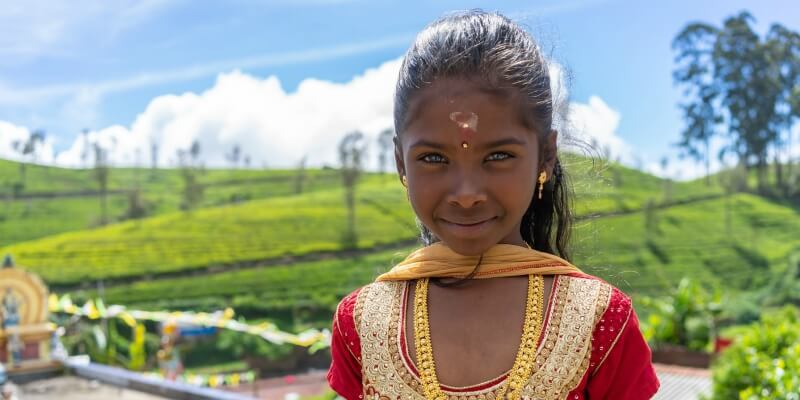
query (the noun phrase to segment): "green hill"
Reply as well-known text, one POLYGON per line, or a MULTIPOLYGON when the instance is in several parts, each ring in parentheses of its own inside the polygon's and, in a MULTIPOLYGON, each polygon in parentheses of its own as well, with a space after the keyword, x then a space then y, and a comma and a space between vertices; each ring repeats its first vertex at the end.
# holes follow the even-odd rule
MULTIPOLYGON (((162 205, 154 217, 117 223, 94 229, 74 229, 85 222, 85 213, 97 213, 97 195, 93 199, 52 197, 28 206, 29 200, 7 200, 12 206, 6 209, 1 231, 10 233, 0 243, 7 243, 0 252, 14 254, 20 263, 43 275, 51 284, 68 285, 94 280, 150 276, 182 270, 202 269, 283 256, 340 249, 346 214, 336 171, 312 171, 314 185, 302 195, 290 195, 289 186, 293 181, 293 171, 210 171, 203 177, 208 188, 203 207, 190 213, 176 211, 180 198, 179 170, 157 170, 151 178, 140 180, 144 197, 159 197, 162 205), (227 203, 231 194, 260 199, 232 205, 214 206, 227 203), (45 236, 35 240, 18 240, 26 236, 45 236), (17 212, 27 207, 31 212, 17 212)), ((666 195, 663 181, 650 175, 618 166, 609 168, 584 157, 565 155, 577 196, 576 211, 579 215, 612 214, 639 209, 650 199, 677 201, 716 193, 718 189, 675 183, 666 195)), ((391 176, 366 175, 361 181, 358 191, 358 247, 367 248, 376 244, 407 240, 415 235, 413 217, 400 186, 391 176)), ((63 183, 91 179, 89 171, 28 166, 28 178, 34 188, 46 186, 35 182, 48 176, 62 176, 66 181, 52 185, 63 194, 87 187, 63 183)), ((119 180, 151 174, 144 170, 116 169, 110 174, 119 180)), ((111 199, 116 208, 125 208, 124 199, 111 199)), ((123 183, 116 183, 112 188, 123 187, 123 183)))
MULTIPOLYGON (((97 211, 96 196, 5 200, 18 208, 32 201, 31 209, 61 223, 55 234, 37 226, 35 217, 3 209, 7 217, 0 225, 0 232, 27 231, 37 240, 7 240, 0 253, 12 253, 19 264, 41 274, 50 285, 71 290, 80 297, 93 295, 94 282, 104 280, 106 301, 153 307, 212 309, 232 304, 261 316, 298 307, 330 311, 338 297, 371 280, 410 250, 407 244, 418 234, 403 191, 393 176, 365 175, 358 186, 357 226, 359 254, 346 253, 342 241, 346 215, 338 172, 329 170, 310 171, 316 182, 300 195, 293 195, 293 171, 218 170, 203 175, 208 194, 201 208, 188 212, 177 211, 182 183, 176 170, 114 170, 111 175, 119 178, 116 188, 124 188, 130 176, 154 174, 140 185, 146 195, 166 199, 156 216, 89 229, 80 228, 86 217, 80 210, 97 211), (318 261, 295 262, 285 256, 305 256, 319 254, 318 261), (232 204, 229 196, 249 193, 251 200, 232 204), (395 249, 372 251, 378 244, 389 245, 395 249)), ((800 247, 800 209, 750 194, 725 195, 718 185, 706 186, 703 180, 672 183, 642 172, 573 155, 563 156, 576 193, 575 208, 578 218, 573 244, 575 263, 584 270, 604 278, 631 294, 663 294, 684 276, 695 277, 705 284, 723 286, 732 291, 746 290, 763 283, 770 274, 785 269, 785 255, 800 247)), ((37 180, 58 175, 65 178, 50 189, 65 193, 92 188, 83 181, 91 171, 48 169, 29 168, 30 187, 48 187, 37 180)), ((6 163, 5 170, 16 171, 13 163, 6 163)))
MULTIPOLYGON (((200 209, 190 213, 176 212, 136 221, 129 221, 95 229, 64 233, 4 247, 0 252, 14 254, 19 263, 40 274, 50 284, 60 285, 113 278, 148 276, 180 270, 199 269, 282 256, 341 249, 346 223, 346 211, 341 188, 304 194, 249 201, 241 204, 200 209)), ((413 238, 416 233, 410 209, 405 203, 403 191, 397 187, 367 180, 360 191, 357 218, 358 248, 413 238), (385 212, 381 205, 390 206, 391 214, 385 212), (405 223, 396 223, 399 218, 405 223)))
POLYGON ((650 235, 646 228, 646 215, 642 211, 625 215, 604 217, 585 223, 576 230, 576 241, 585 245, 578 247, 577 264, 586 271, 605 278, 625 291, 648 294, 665 294, 685 276, 695 278, 709 285, 736 291, 758 287, 766 283, 772 273, 785 269, 788 255, 800 248, 800 209, 777 203, 749 194, 737 194, 726 198, 717 198, 664 208, 653 212, 654 223, 650 235))
MULTIPOLYGON (((0 247, 66 232, 82 230, 98 226, 101 219, 101 199, 93 170, 57 168, 30 164, 26 166, 26 183, 24 189, 15 194, 14 185, 20 182, 19 163, 0 159, 0 247)), ((180 170, 170 169, 155 169, 113 168, 109 176, 108 218, 111 223, 127 220, 126 211, 130 206, 128 193, 138 187, 149 217, 175 212, 180 209, 184 184, 180 170)), ((291 195, 296 191, 296 170, 255 170, 237 169, 233 170, 207 170, 199 175, 199 182, 204 188, 204 195, 199 207, 212 207, 252 200, 291 195)), ((306 170, 303 182, 303 192, 334 189, 339 186, 341 179, 335 170, 306 170)))
MULTIPOLYGON (((724 288, 730 294, 763 286, 773 273, 780 273, 786 266, 786 256, 800 248, 800 239, 795 233, 800 231, 800 211, 745 194, 725 199, 714 199, 666 208, 657 212, 657 231, 651 238, 645 233, 643 212, 597 218, 579 225, 575 239, 578 244, 574 262, 586 272, 602 277, 629 294, 659 295, 668 293, 683 277, 694 278, 708 286, 724 288), (731 235, 726 235, 725 204, 728 200, 731 205, 731 235)), ((256 315, 270 315, 290 313, 294 308, 332 311, 341 296, 372 280, 410 252, 412 247, 360 256, 346 256, 336 259, 233 271, 199 276, 191 276, 142 281, 108 288, 104 292, 108 301, 157 308, 217 309, 230 305, 246 313, 256 315), (182 293, 178 298, 168 294, 182 293)), ((75 292, 82 297, 97 295, 94 290, 75 292)))

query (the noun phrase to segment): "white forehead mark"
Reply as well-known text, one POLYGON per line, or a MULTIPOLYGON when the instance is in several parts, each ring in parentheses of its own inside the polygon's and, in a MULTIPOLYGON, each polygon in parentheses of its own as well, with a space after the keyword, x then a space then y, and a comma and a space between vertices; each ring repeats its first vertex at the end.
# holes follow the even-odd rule
POLYGON ((456 123, 458 127, 458 131, 462 141, 461 144, 462 148, 467 149, 469 148, 469 142, 473 135, 477 133, 478 121, 479 120, 478 115, 473 112, 468 112, 456 111, 450 113, 449 116, 450 120, 456 123))
POLYGON ((460 129, 468 129, 473 131, 477 134, 478 121, 479 119, 477 114, 470 112, 455 111, 455 112, 450 113, 449 118, 458 125, 460 129))

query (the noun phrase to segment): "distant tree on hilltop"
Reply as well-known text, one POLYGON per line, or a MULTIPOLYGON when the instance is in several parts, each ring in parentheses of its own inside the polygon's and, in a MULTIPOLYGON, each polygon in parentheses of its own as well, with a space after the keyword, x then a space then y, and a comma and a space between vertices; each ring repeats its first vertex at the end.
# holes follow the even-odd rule
POLYGON ((108 151, 102 147, 99 143, 95 142, 93 145, 95 157, 94 176, 98 184, 100 190, 101 210, 100 226, 109 223, 108 214, 107 200, 108 196, 108 186, 110 171, 108 164, 108 151))
MULTIPOLYGON (((721 134, 727 142, 717 156, 722 159, 729 154, 734 155, 745 169, 756 168, 759 189, 764 190, 767 184, 767 172, 769 152, 789 154, 791 146, 791 127, 800 117, 800 34, 774 23, 762 39, 753 29, 754 18, 750 13, 743 11, 737 15, 726 19, 721 27, 699 22, 688 24, 675 38, 671 47, 679 53, 675 59, 677 66, 673 73, 675 83, 683 87, 686 100, 680 104, 686 125, 677 144, 683 151, 682 155, 704 161, 708 172, 710 160, 710 141, 721 134)), ((784 187, 782 170, 778 167, 775 172, 778 187, 784 187)))
POLYGON ((355 216, 355 192, 357 180, 361 173, 362 167, 362 158, 366 150, 366 146, 363 142, 364 135, 358 131, 354 131, 344 136, 339 145, 339 155, 341 166, 341 171, 345 193, 345 200, 347 208, 347 226, 343 241, 345 247, 355 247, 357 244, 357 240, 355 216))
POLYGON ((31 158, 34 164, 36 161, 36 153, 37 145, 44 144, 46 132, 42 130, 37 130, 32 132, 25 141, 16 140, 12 142, 12 146, 23 156, 23 161, 19 163, 20 183, 18 191, 20 192, 27 186, 27 175, 25 158, 31 158))
POLYGON ((379 153, 379 170, 382 174, 387 172, 387 166, 391 157, 391 151, 393 148, 394 141, 393 140, 395 135, 393 129, 385 129, 380 133, 378 137, 379 153))

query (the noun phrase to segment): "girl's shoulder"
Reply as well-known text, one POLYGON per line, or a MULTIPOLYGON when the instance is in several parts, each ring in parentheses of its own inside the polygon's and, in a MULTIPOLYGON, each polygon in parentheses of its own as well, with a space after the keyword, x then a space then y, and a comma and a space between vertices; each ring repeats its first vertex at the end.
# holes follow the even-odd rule
POLYGON ((572 296, 581 295, 586 295, 586 292, 597 293, 598 307, 610 311, 613 307, 613 312, 627 314, 633 311, 632 300, 628 295, 618 288, 599 277, 581 272, 561 275, 558 281, 562 283, 568 280, 576 288, 567 292, 572 296))
POLYGON ((338 303, 334 317, 334 323, 338 322, 339 326, 353 325, 354 330, 358 319, 357 316, 363 303, 365 297, 367 297, 369 292, 382 292, 389 297, 396 292, 399 287, 401 287, 404 281, 394 282, 389 281, 385 282, 373 282, 358 288, 349 293, 338 303))
POLYGON ((406 281, 391 281, 379 282, 378 281, 369 283, 354 290, 341 299, 337 307, 336 315, 341 313, 348 314, 352 314, 359 300, 359 296, 364 297, 369 291, 377 289, 385 291, 389 290, 394 291, 398 286, 406 281))
MULTIPOLYGON (((364 310, 364 304, 368 297, 370 302, 388 304, 392 302, 405 282, 374 282, 360 287, 346 295, 337 305, 332 324, 332 334, 334 342, 340 342, 338 347, 347 349, 347 353, 357 362, 361 363, 360 329, 361 321, 364 310)), ((374 303, 371 308, 376 308, 374 303)))
MULTIPOLYGON (((630 296, 611 284, 598 277, 583 273, 562 275, 558 280, 559 284, 563 284, 561 291, 567 294, 565 304, 579 304, 593 302, 593 306, 587 306, 595 311, 593 319, 587 318, 594 326, 584 326, 588 329, 583 334, 590 337, 589 368, 587 372, 589 377, 587 389, 590 398, 605 398, 638 399, 651 398, 660 385, 651 361, 651 351, 641 332, 638 319, 630 296), (617 371, 624 370, 630 379, 620 379, 617 371)), ((565 314, 581 307, 567 307, 565 314)), ((567 328, 567 332, 579 332, 581 331, 567 328)))
POLYGON ((593 373, 597 371, 611 352, 629 336, 641 336, 637 319, 630 296, 613 285, 598 277, 583 273, 575 273, 560 276, 556 283, 553 301, 551 305, 551 312, 560 310, 566 317, 562 317, 561 326, 576 318, 579 320, 573 322, 584 326, 576 328, 591 336, 590 340, 591 344, 590 369, 593 373))

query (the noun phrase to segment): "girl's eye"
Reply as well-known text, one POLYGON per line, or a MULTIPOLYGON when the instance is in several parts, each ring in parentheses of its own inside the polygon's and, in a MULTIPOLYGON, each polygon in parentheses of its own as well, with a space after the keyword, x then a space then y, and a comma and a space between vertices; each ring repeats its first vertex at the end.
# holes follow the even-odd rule
POLYGON ((447 161, 446 160, 442 155, 434 153, 431 153, 423 155, 423 156, 419 159, 427 163, 444 163, 447 161))
POLYGON ((505 152, 497 152, 490 154, 486 159, 486 161, 499 161, 508 159, 514 157, 510 154, 505 152))
MULTIPOLYGON (((422 156, 418 159, 427 163, 446 163, 447 161, 441 154, 435 153, 430 153, 422 156)), ((513 156, 506 152, 496 152, 489 155, 484 161, 500 161, 508 159, 513 158, 513 156)))

